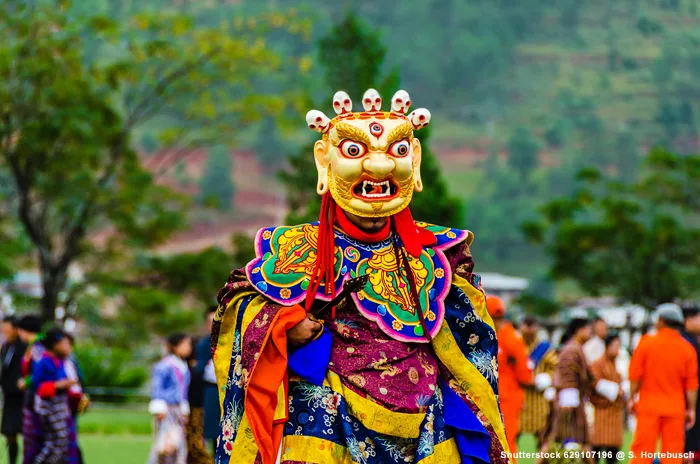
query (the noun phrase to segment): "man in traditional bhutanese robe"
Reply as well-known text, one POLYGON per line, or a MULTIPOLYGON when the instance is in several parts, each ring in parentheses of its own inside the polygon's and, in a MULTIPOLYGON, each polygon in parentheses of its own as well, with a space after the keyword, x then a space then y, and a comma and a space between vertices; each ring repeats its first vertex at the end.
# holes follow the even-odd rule
POLYGON ((562 347, 559 356, 559 360, 554 373, 554 385, 558 391, 554 402, 551 426, 543 440, 543 448, 548 449, 553 441, 563 446, 569 443, 576 444, 583 449, 590 451, 590 433, 584 408, 585 402, 593 388, 593 377, 582 349, 583 344, 591 337, 591 325, 585 313, 573 316, 565 335, 566 341, 562 347))
POLYGON ((519 435, 530 434, 534 435, 539 443, 542 439, 550 413, 551 402, 556 395, 556 389, 552 386, 555 367, 558 363, 558 355, 549 342, 539 336, 540 326, 537 320, 532 316, 526 316, 521 322, 519 329, 527 348, 531 368, 534 375, 534 384, 525 388, 525 401, 521 415, 519 435))
MULTIPOLYGON (((505 438, 497 401, 497 342, 469 250, 472 237, 470 232, 434 227, 439 243, 422 251, 421 259, 426 265, 426 281, 434 280, 432 288, 424 288, 421 296, 434 308, 444 305, 444 317, 433 322, 435 336, 430 344, 398 341, 357 310, 358 298, 338 308, 335 320, 327 320, 324 335, 306 347, 313 353, 305 361, 319 360, 320 370, 303 380, 293 369, 278 371, 271 367, 277 362, 293 364, 295 353, 288 359, 285 330, 306 317, 301 306, 277 304, 279 296, 297 301, 303 294, 303 283, 286 288, 281 281, 293 282, 295 274, 278 274, 279 281, 264 281, 264 269, 279 260, 283 247, 274 245, 287 239, 298 242, 290 251, 292 256, 314 237, 315 225, 262 230, 257 237, 258 258, 243 271, 234 271, 219 295, 220 304, 214 327, 215 359, 223 412, 216 463, 263 463, 258 450, 267 448, 276 459, 281 438, 281 462, 356 462, 367 463, 416 462, 454 463, 465 462, 505 462, 505 438)), ((337 275, 361 273, 368 257, 376 260, 376 268, 394 267, 390 231, 373 237, 374 242, 362 243, 336 228, 337 275)))
POLYGON ((256 238, 256 258, 242 270, 233 272, 218 297, 219 304, 212 336, 215 367, 223 414, 216 458, 217 463, 409 463, 505 463, 508 449, 498 404, 497 341, 468 248, 473 238, 470 232, 414 222, 408 207, 414 191, 422 191, 420 141, 412 134, 429 123, 430 111, 422 108, 406 115, 411 99, 403 89, 392 97, 391 111, 381 111, 381 96, 371 88, 363 96, 364 113, 353 113, 349 95, 337 91, 332 104, 337 116, 332 120, 316 109, 306 116, 307 126, 323 135, 313 146, 318 175, 317 192, 322 199, 319 223, 260 230, 256 238), (334 300, 344 284, 361 275, 370 279, 341 304, 334 300))

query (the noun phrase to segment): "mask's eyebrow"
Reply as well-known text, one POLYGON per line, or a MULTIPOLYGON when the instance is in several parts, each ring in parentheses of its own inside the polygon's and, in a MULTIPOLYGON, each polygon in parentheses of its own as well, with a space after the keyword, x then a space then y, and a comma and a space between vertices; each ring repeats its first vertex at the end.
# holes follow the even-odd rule
POLYGON ((338 123, 333 129, 331 136, 331 141, 334 146, 338 146, 342 140, 348 139, 365 144, 367 148, 371 148, 371 142, 369 137, 365 131, 347 123, 338 123))
POLYGON ((406 122, 395 128, 388 134, 387 139, 386 145, 382 149, 382 151, 387 151, 391 144, 404 139, 413 140, 413 125, 410 121, 406 121, 406 122))

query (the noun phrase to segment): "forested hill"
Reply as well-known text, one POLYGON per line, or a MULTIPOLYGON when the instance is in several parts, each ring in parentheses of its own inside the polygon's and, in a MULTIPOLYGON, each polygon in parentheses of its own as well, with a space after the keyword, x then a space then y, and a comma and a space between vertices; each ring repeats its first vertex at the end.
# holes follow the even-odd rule
MULTIPOLYGON (((317 43, 349 10, 380 36, 388 51, 384 67, 400 74, 401 86, 410 92, 414 104, 430 109, 433 114, 431 144, 444 169, 450 188, 464 200, 466 224, 477 236, 475 253, 482 268, 536 277, 544 267, 541 252, 527 245, 519 227, 547 199, 570 192, 576 170, 586 166, 598 166, 626 181, 636 178, 640 159, 651 146, 661 144, 681 153, 698 152, 700 121, 700 0, 425 0, 421 1, 231 0, 85 0, 74 5, 115 16, 127 16, 141 9, 190 11, 198 22, 213 24, 277 12, 283 19, 296 21, 297 35, 267 33, 264 42, 284 55, 298 57, 298 71, 271 78, 262 88, 305 92, 319 109, 329 112, 331 95, 319 83, 326 80, 318 66, 317 43)), ((278 127, 268 118, 258 131, 248 131, 236 139, 238 145, 255 150, 273 174, 308 136, 301 113, 288 115, 294 124, 278 127)), ((352 78, 341 60, 332 72, 352 78)), ((358 104, 360 95, 351 95, 358 104)))
MULTIPOLYGON (((601 145, 590 147, 591 156, 612 160, 612 150, 599 151, 602 145, 612 147, 617 137, 641 146, 674 139, 680 149, 692 150, 692 139, 697 137, 697 113, 700 107, 700 0, 434 0, 412 1, 376 0, 371 1, 279 0, 82 0, 73 6, 88 13, 104 13, 125 17, 141 11, 175 9, 193 14, 202 23, 214 23, 275 12, 301 20, 310 31, 294 37, 269 33, 266 41, 287 55, 306 56, 316 62, 316 42, 350 9, 371 28, 376 28, 389 52, 385 65, 399 70, 402 84, 414 97, 415 104, 429 108, 436 117, 434 139, 453 146, 492 143, 504 147, 519 125, 531 130, 544 149, 578 146, 594 140, 601 145)), ((315 67, 307 64, 299 74, 276 80, 275 85, 313 90, 315 82, 322 80, 315 67)), ((331 96, 315 95, 317 99, 329 100, 331 96)), ((337 73, 343 73, 343 63, 338 63, 337 73)))
MULTIPOLYGON (((459 146, 489 139, 504 145, 516 126, 524 126, 532 131, 543 147, 553 149, 593 140, 601 145, 590 148, 590 155, 612 160, 614 156, 611 149, 598 153, 601 146, 613 147, 616 137, 632 135, 638 145, 653 144, 664 138, 672 138, 682 145, 690 145, 690 139, 697 138, 697 115, 700 92, 700 3, 696 0, 441 0, 395 2, 390 0, 351 3, 356 12, 369 23, 379 26, 389 53, 387 62, 400 68, 403 85, 412 91, 416 104, 424 105, 437 113, 434 138, 459 146)), ((317 14, 314 29, 321 32, 342 14, 343 3, 309 0, 309 4, 317 14)))

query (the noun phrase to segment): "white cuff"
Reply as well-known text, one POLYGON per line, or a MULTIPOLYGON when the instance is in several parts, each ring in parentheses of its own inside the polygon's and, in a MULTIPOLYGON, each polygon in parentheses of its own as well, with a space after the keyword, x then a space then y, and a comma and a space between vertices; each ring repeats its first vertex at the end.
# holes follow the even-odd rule
POLYGON ((544 390, 543 395, 545 399, 546 400, 550 402, 554 400, 556 397, 556 389, 553 387, 549 387, 544 390))
POLYGON ((184 401, 180 403, 180 409, 183 415, 189 415, 190 413, 190 407, 188 402, 186 401, 184 401))
POLYGON ((602 379, 597 382, 595 388, 596 392, 610 401, 613 402, 617 399, 620 390, 620 386, 618 383, 603 379, 602 379))
POLYGON ((216 384, 216 377, 214 365, 212 360, 209 360, 205 367, 203 375, 203 379, 207 382, 214 384, 216 384))
POLYGON ((630 397, 630 384, 629 380, 623 380, 621 384, 620 385, 626 399, 630 397))
POLYGON ((568 388, 562 389, 559 393, 559 406, 563 408, 571 407, 572 408, 578 407, 580 404, 580 393, 578 389, 574 388, 568 388))
POLYGON ((167 404, 164 400, 158 399, 154 399, 149 403, 149 407, 148 409, 149 413, 154 415, 161 414, 166 414, 168 410, 167 404))
POLYGON ((536 375, 534 381, 536 390, 541 392, 545 390, 552 385, 552 380, 550 375, 546 373, 541 373, 536 375))

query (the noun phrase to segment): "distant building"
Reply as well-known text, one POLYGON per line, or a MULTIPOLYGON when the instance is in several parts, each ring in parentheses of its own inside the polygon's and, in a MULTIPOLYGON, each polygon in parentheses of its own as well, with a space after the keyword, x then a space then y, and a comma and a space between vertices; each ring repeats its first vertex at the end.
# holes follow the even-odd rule
POLYGON ((599 316, 605 320, 610 329, 618 332, 623 346, 629 350, 633 350, 641 337, 653 324, 651 312, 638 305, 617 303, 614 298, 606 297, 601 298, 581 299, 576 306, 569 308, 563 312, 564 317, 573 310, 584 310, 588 312, 591 317, 599 316))
POLYGON ((485 272, 480 274, 482 287, 487 295, 495 295, 500 297, 507 306, 514 300, 527 288, 529 283, 527 279, 518 277, 509 276, 498 273, 485 272))
POLYGON ((19 271, 14 276, 8 286, 8 290, 33 298, 41 298, 43 295, 43 289, 41 275, 35 271, 19 271))

